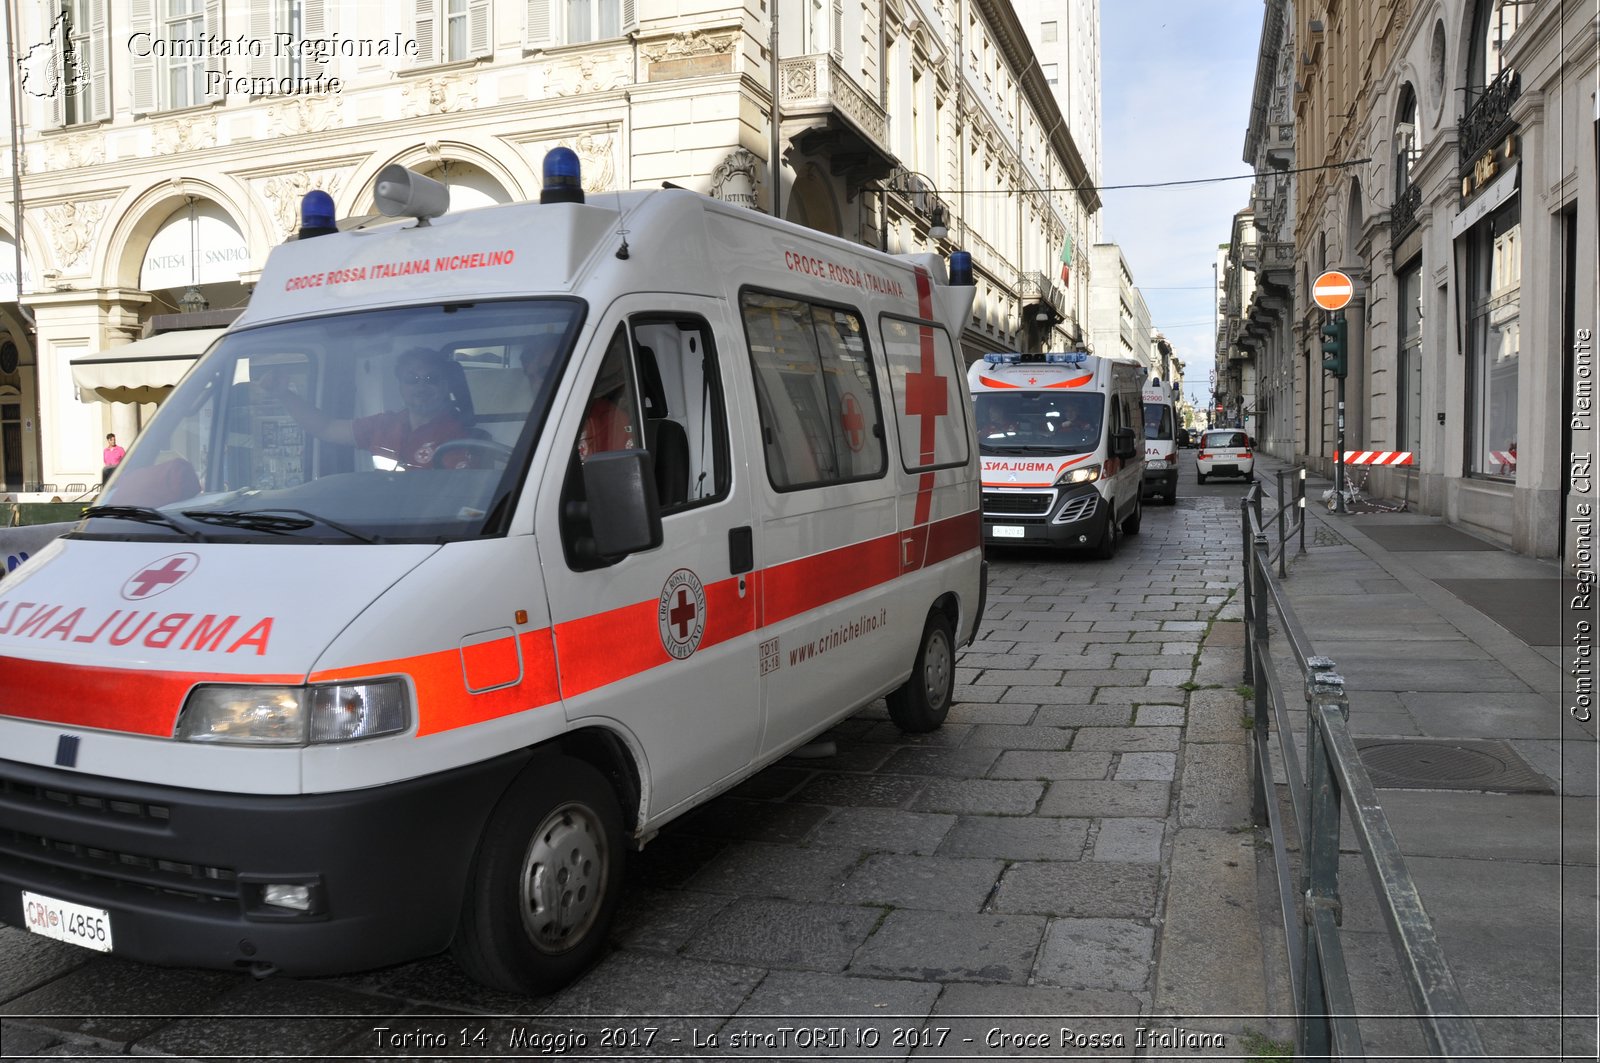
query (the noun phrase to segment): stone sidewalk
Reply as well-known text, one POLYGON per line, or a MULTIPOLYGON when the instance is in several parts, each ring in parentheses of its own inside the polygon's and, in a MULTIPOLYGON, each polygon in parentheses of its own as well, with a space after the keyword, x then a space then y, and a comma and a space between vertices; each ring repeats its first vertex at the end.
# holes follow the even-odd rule
MULTIPOLYGON (((1352 733, 1480 1035, 1492 1057, 1595 1059, 1596 987, 1596 725, 1573 719, 1573 684, 1561 646, 1583 616, 1569 609, 1555 564, 1520 557, 1389 500, 1365 513, 1334 514, 1318 503, 1328 481, 1308 481, 1308 550, 1291 552, 1285 591, 1316 652, 1332 658, 1346 683, 1352 733)), ((1395 1058, 1426 1050, 1364 863, 1346 820, 1340 876, 1344 937, 1368 1058, 1395 1058)), ((1282 666, 1278 670, 1292 690, 1299 687, 1298 670, 1282 666)), ((1303 748, 1303 709, 1291 714, 1303 748)), ((1268 460, 1263 480, 1283 464, 1268 460)))

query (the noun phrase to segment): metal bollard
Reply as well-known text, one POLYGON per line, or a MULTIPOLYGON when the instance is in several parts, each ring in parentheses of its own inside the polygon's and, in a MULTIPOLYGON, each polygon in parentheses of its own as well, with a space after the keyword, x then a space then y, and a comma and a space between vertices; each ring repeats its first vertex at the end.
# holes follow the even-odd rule
POLYGON ((1285 474, 1288 470, 1277 471, 1277 495, 1278 563, 1279 579, 1287 578, 1285 553, 1287 538, 1286 522, 1289 503, 1285 486, 1285 474))
POLYGON ((1299 534, 1299 551, 1302 555, 1306 553, 1305 533, 1307 520, 1305 490, 1307 471, 1305 467, 1301 466, 1298 471, 1298 479, 1296 495, 1296 502, 1298 510, 1299 534))

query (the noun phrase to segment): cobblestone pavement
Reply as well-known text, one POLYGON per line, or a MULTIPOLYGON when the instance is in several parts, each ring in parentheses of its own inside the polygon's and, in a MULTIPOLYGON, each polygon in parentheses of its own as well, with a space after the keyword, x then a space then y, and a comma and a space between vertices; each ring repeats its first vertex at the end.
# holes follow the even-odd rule
POLYGON ((472 985, 443 957, 350 977, 309 981, 151 969, 0 927, 0 1011, 6 1056, 125 1054, 250 1057, 547 1055, 557 1048, 584 1055, 894 1058, 1021 1055, 1144 1058, 1247 1055, 1256 1030, 1286 1037, 1284 1024, 1267 1019, 1275 957, 1257 913, 1256 836, 1249 829, 1236 586, 1239 566, 1238 484, 1145 508, 1142 531, 1111 561, 1016 552, 992 558, 989 605, 979 638, 959 659, 957 702, 944 728, 926 737, 900 734, 878 702, 809 747, 672 826, 634 860, 611 955, 577 983, 550 998, 514 998, 472 985))

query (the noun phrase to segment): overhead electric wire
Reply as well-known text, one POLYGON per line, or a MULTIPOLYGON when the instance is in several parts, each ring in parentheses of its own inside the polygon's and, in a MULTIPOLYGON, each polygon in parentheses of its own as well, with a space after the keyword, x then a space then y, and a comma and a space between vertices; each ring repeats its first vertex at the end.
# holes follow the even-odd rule
POLYGON ((964 189, 954 194, 959 196, 970 195, 997 194, 1009 195, 1018 193, 1103 191, 1160 188, 1193 185, 1200 185, 1242 180, 1253 180, 1260 177, 1287 175, 1345 168, 1365 164, 1373 160, 1369 157, 1336 163, 1284 169, 1253 170, 1244 174, 1228 176, 1176 180, 1172 181, 1113 185, 1087 185, 1052 187, 1039 187, 1028 189, 964 189))

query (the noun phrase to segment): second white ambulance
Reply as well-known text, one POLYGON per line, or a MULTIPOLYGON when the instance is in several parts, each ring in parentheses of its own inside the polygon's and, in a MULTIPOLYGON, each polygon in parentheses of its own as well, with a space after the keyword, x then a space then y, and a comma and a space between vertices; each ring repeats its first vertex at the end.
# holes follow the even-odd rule
POLYGON ((1139 444, 1141 367, 1135 362, 1100 358, 1080 351, 1042 354, 993 353, 968 367, 968 384, 975 408, 982 465, 984 538, 999 545, 1046 545, 1093 549, 1101 559, 1114 556, 1121 534, 1138 534, 1142 519, 1142 475, 1139 444))
POLYGON ((1178 480, 1177 415, 1172 387, 1153 375, 1144 385, 1142 395, 1144 453, 1144 497, 1161 495, 1169 505, 1176 505, 1178 480))
POLYGON ((166 400, 86 519, 0 583, 0 920, 36 934, 149 962, 315 975, 384 965, 450 948, 474 977, 512 991, 548 991, 602 955, 621 887, 625 849, 882 695, 904 729, 939 727, 952 699, 956 647, 974 638, 983 598, 977 455, 955 341, 973 298, 934 256, 893 257, 683 190, 611 193, 584 203, 573 155, 547 167, 545 200, 445 215, 440 190, 394 166, 378 178, 376 201, 399 220, 290 242, 271 253, 247 311, 166 400))

